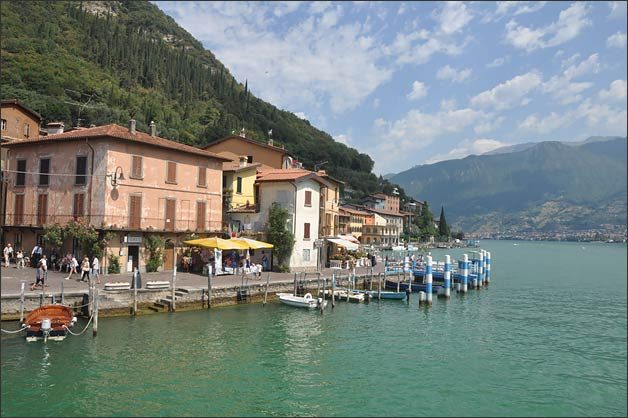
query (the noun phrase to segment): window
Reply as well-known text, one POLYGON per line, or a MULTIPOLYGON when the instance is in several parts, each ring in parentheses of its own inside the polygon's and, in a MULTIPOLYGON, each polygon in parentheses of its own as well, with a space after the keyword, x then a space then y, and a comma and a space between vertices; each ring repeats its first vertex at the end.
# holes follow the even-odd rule
POLYGON ((205 187, 206 187, 206 167, 199 167, 198 170, 198 186, 205 187))
POLYGON ((29 137, 30 129, 30 128, 29 124, 24 124, 24 128, 23 133, 24 131, 24 135, 27 139, 29 137))
POLYGON ((130 195, 130 205, 129 216, 130 214, 129 223, 129 228, 136 229, 140 229, 141 225, 141 196, 135 195, 130 195))
POLYGON ((174 231, 175 223, 175 210, 176 200, 172 199, 166 199, 165 218, 165 229, 170 231, 174 231))
POLYGON ((73 218, 76 220, 83 217, 84 215, 84 199, 85 195, 82 193, 78 193, 74 195, 73 218))
POLYGON ((1 130, 3 131, 7 129, 7 120, 5 119, 1 119, 1 130))
POLYGON ((227 176, 225 175, 223 175, 223 188, 226 188, 227 186, 227 176))
POLYGON ((132 159, 132 164, 131 175, 130 177, 137 179, 142 179, 143 175, 143 158, 140 156, 133 156, 132 159))
POLYGON ((47 216, 47 199, 48 195, 46 194, 41 194, 38 196, 37 217, 37 224, 40 225, 44 225, 46 224, 47 216))
POLYGON ((237 177, 236 193, 241 194, 242 192, 242 177, 237 177))
POLYGON ((24 195, 22 194, 16 194, 15 196, 14 213, 14 224, 19 225, 23 224, 24 222, 24 195))
POLYGON ((310 249, 304 249, 303 252, 303 261, 310 261, 310 249))
POLYGON ((254 156, 251 155, 247 156, 247 163, 251 164, 252 162, 253 164, 253 157, 254 156))
POLYGON ((305 191, 305 206, 310 206, 312 205, 311 200, 312 202, 312 192, 310 191, 305 191))
POLYGON ((310 223, 304 223, 304 238, 305 240, 309 240, 310 238, 310 223))
POLYGON ((87 163, 87 156, 77 156, 76 161, 76 170, 75 185, 86 185, 87 163))
POLYGON ((202 201, 198 201, 197 204, 197 230, 205 230, 206 206, 206 202, 202 201))
POLYGON ((26 160, 17 160, 17 167, 16 182, 15 186, 17 187, 21 186, 25 186, 26 170, 26 160))
POLYGON ((177 167, 175 162, 167 162, 167 178, 166 182, 169 183, 176 183, 176 177, 177 167))
POLYGON ((42 186, 48 186, 49 184, 49 175, 48 175, 50 171, 50 158, 42 158, 40 161, 40 168, 39 185, 42 186))

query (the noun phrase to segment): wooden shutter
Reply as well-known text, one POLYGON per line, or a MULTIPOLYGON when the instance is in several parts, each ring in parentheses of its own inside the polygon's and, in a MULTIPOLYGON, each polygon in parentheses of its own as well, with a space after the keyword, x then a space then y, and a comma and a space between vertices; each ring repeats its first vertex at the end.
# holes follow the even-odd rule
POLYGON ((85 195, 81 193, 78 193, 74 195, 74 203, 73 216, 75 220, 84 216, 84 199, 85 195))
POLYGON ((38 225, 42 225, 46 224, 47 212, 47 194, 41 194, 38 196, 37 219, 37 223, 38 225))
POLYGON ((167 162, 167 182, 172 183, 176 183, 176 163, 174 162, 167 162))
POLYGON ((311 206, 312 196, 312 192, 310 191, 305 191, 305 206, 311 206))
POLYGON ((201 186, 206 186, 206 167, 199 167, 198 178, 198 185, 201 186))
POLYGON ((304 239, 310 239, 310 223, 304 223, 304 239))
POLYGON ((14 216, 14 224, 19 225, 23 224, 24 220, 24 195, 22 194, 17 194, 19 195, 15 195, 14 216))
POLYGON ((169 200, 166 200, 165 221, 165 229, 168 230, 173 231, 175 227, 175 210, 176 200, 171 199, 167 199, 169 200))
POLYGON ((242 192, 242 177, 237 177, 236 188, 236 193, 241 194, 242 192))
POLYGON ((142 157, 140 156, 133 156, 132 161, 132 177, 137 178, 142 178, 142 157))
POLYGON ((130 211, 129 228, 136 229, 140 229, 141 225, 141 196, 130 196, 130 211))
POLYGON ((23 186, 25 185, 26 173, 26 160, 17 160, 17 167, 16 182, 15 186, 23 186))
POLYGON ((197 230, 205 230, 206 228, 205 224, 206 220, 206 202, 202 202, 200 201, 198 202, 197 203, 197 230))
POLYGON ((49 184, 49 177, 48 175, 50 171, 50 160, 49 158, 45 158, 40 160, 40 168, 39 185, 42 186, 48 186, 49 184))

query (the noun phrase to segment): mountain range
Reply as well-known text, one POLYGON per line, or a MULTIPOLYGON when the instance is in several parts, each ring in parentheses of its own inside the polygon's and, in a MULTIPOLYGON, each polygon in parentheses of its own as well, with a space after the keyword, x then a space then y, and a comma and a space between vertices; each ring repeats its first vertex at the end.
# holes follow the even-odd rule
POLYGON ((403 187, 407 195, 429 202, 431 208, 445 207, 448 222, 453 226, 472 233, 491 236, 547 234, 564 235, 587 231, 625 230, 627 215, 627 137, 592 137, 582 142, 561 142, 549 141, 505 147, 483 155, 472 155, 462 159, 444 161, 433 164, 417 166, 389 177, 390 181, 403 187))

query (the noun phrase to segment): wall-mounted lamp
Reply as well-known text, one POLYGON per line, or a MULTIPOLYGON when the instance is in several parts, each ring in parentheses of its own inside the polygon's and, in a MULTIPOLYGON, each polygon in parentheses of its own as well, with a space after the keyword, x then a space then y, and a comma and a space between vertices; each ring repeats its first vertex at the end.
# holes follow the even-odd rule
POLYGON ((122 168, 118 166, 113 174, 107 174, 106 176, 111 178, 111 184, 114 188, 118 185, 118 181, 122 180, 126 180, 125 179, 123 175, 122 168))

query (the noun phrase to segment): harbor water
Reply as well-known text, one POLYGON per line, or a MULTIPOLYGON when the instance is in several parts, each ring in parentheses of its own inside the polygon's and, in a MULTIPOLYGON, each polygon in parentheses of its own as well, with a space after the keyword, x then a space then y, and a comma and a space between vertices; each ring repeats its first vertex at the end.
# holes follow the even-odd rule
MULTIPOLYGON (((27 343, 23 334, 1 336, 1 416, 593 416, 627 416, 627 249, 625 244, 500 241, 481 241, 482 247, 492 253, 491 286, 459 296, 454 291, 450 300, 434 298, 433 307, 418 306, 418 294, 412 294, 410 302, 391 300, 361 304, 337 303, 332 312, 330 303, 324 314, 274 303, 240 305, 203 311, 148 315, 135 318, 101 318, 95 339, 90 330, 79 336, 69 335, 63 342, 27 343)), ((443 261, 446 253, 456 260, 471 249, 431 250, 434 261, 443 261)), ((16 322, 5 322, 2 329, 17 329, 16 322)), ((82 330, 87 321, 80 319, 74 331, 82 330)))

